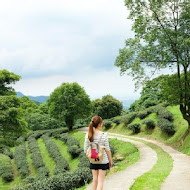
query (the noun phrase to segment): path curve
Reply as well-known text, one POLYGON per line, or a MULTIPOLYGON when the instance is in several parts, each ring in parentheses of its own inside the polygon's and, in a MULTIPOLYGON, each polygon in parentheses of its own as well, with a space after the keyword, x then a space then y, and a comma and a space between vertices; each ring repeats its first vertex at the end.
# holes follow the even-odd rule
MULTIPOLYGON (((110 133, 109 138, 116 138, 123 141, 130 142, 135 145, 138 149, 140 153, 140 158, 137 162, 130 166, 126 169, 115 173, 111 175, 106 177, 104 181, 104 189, 107 190, 126 190, 134 183, 135 179, 147 172, 156 164, 157 160, 157 155, 155 151, 148 146, 143 143, 133 140, 120 137, 111 136, 111 134, 110 133)), ((81 128, 80 131, 86 133, 88 128, 81 128)), ((85 189, 87 190, 91 190, 92 188, 92 184, 91 184, 85 189)))
POLYGON ((170 154, 174 161, 173 162, 173 168, 169 175, 162 184, 161 186, 161 190, 190 190, 190 156, 187 155, 182 153, 171 147, 163 143, 156 140, 149 139, 141 137, 128 136, 115 133, 110 133, 108 132, 109 135, 116 135, 120 136, 125 137, 144 140, 148 142, 152 143, 160 147, 165 151, 170 154))

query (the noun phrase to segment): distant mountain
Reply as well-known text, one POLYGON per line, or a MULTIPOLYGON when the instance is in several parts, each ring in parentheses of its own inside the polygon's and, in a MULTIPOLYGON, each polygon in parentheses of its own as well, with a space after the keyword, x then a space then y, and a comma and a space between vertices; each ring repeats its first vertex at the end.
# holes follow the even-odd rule
MULTIPOLYGON (((28 98, 37 102, 43 103, 46 102, 46 101, 48 97, 49 96, 27 96, 30 97, 28 98)), ((19 97, 26 96, 24 94, 20 92, 15 92, 17 93, 17 97, 19 97)))

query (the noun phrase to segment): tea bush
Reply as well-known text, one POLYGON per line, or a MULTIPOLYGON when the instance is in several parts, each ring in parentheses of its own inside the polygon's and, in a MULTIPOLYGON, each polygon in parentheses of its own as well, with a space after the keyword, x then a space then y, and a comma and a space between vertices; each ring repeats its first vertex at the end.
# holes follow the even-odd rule
POLYGON ((148 129, 154 129, 155 127, 155 122, 154 121, 149 119, 150 120, 145 120, 141 123, 146 125, 148 129))
POLYGON ((14 156, 15 161, 17 168, 18 169, 20 174, 22 177, 23 178, 24 178, 29 175, 29 167, 26 157, 26 148, 24 143, 23 143, 18 146, 16 146, 14 156))
POLYGON ((128 129, 133 131, 134 134, 135 132, 135 134, 140 132, 140 124, 139 123, 135 123, 133 124, 129 124, 127 128, 128 128, 128 129))

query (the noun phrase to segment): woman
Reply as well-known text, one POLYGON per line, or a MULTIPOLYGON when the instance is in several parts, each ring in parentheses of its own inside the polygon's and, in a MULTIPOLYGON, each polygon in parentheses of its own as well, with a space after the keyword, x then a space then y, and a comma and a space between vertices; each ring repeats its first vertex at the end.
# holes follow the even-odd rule
POLYGON ((110 149, 109 144, 107 133, 104 132, 103 136, 101 130, 103 123, 103 121, 101 117, 99 116, 93 116, 89 125, 89 130, 87 134, 86 132, 84 147, 85 154, 90 144, 90 142, 97 143, 98 143, 99 140, 102 134, 102 137, 99 143, 101 145, 105 146, 105 148, 103 160, 101 163, 97 164, 90 163, 90 168, 92 172, 93 178, 93 190, 101 190, 103 189, 103 185, 104 179, 106 172, 106 170, 109 170, 112 165, 112 157, 110 149))

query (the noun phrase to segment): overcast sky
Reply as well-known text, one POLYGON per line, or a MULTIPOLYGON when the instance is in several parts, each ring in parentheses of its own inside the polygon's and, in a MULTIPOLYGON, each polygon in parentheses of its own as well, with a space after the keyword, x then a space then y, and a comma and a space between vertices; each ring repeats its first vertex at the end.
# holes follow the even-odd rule
POLYGON ((110 94, 119 99, 138 99, 140 96, 140 89, 134 93, 134 82, 128 75, 120 76, 120 70, 113 65, 118 54, 118 50, 124 46, 124 40, 133 36, 131 29, 132 23, 127 18, 128 13, 124 4, 124 0, 98 0, 94 1, 88 0, 18 0, 1 0, 0 11, 0 69, 7 69, 23 77, 14 87, 16 91, 20 91, 26 95, 48 95, 58 86, 65 82, 78 82, 86 91, 90 95, 91 99, 103 97, 103 95, 110 94))

